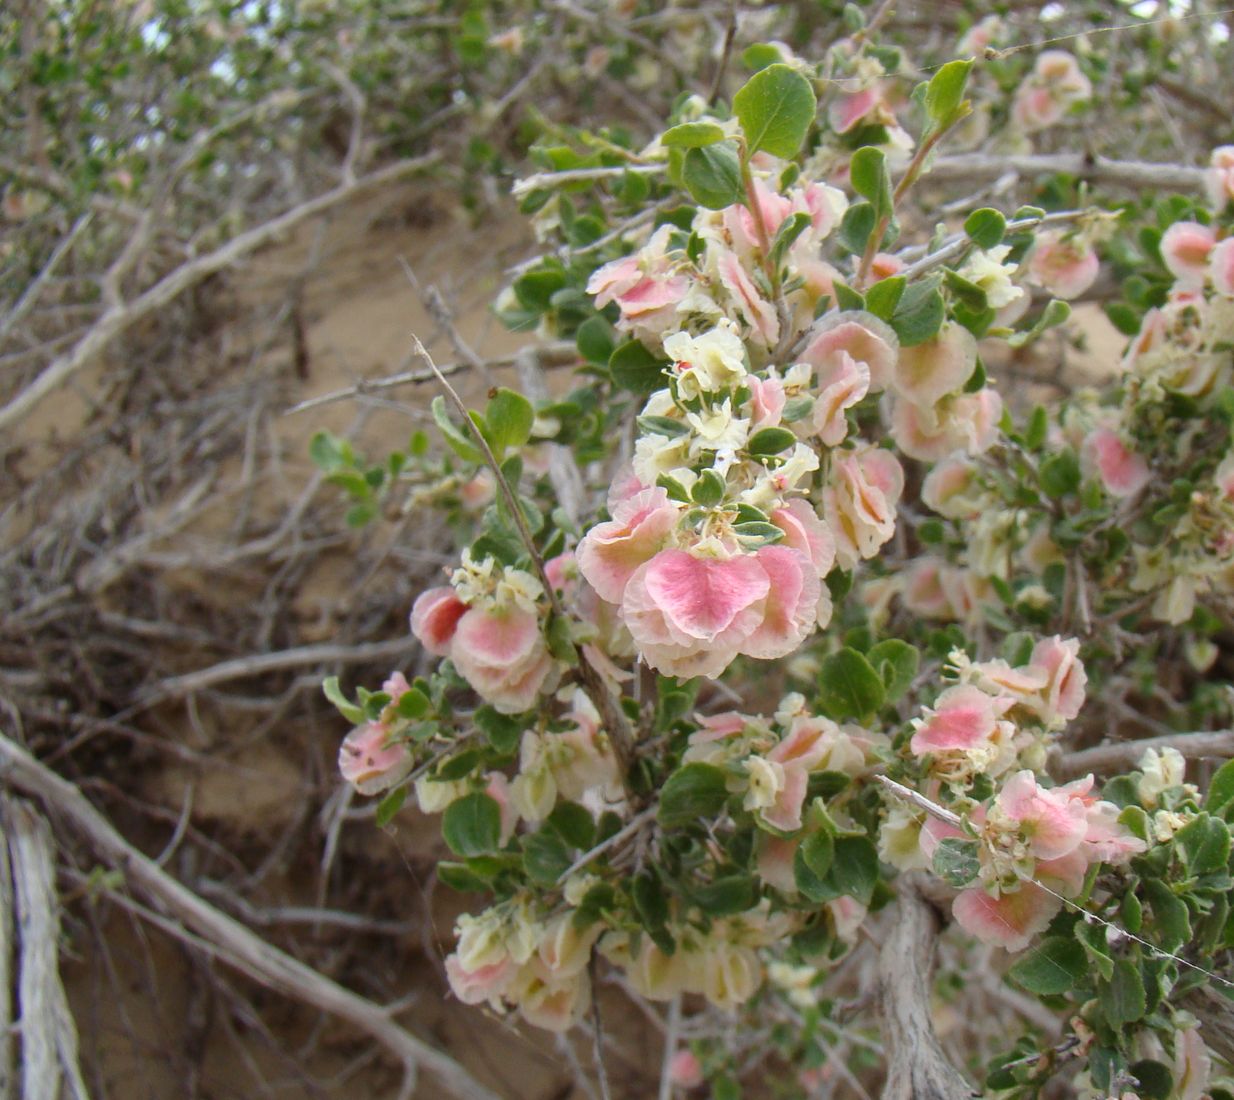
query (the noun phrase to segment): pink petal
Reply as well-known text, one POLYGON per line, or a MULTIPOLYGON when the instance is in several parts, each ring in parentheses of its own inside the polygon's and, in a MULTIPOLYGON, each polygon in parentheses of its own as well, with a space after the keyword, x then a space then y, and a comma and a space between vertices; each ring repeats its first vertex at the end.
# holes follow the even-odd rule
POLYGON ((979 887, 963 890, 953 902, 953 915, 959 925, 982 942, 1013 951, 1020 951, 1027 947, 1035 935, 1044 930, 1062 906, 1062 902, 1033 883, 1024 882, 1017 891, 994 898, 979 887))
POLYGON ((363 795, 372 795, 393 787, 410 773, 414 760, 407 744, 400 740, 388 745, 389 731, 379 722, 371 722, 353 729, 342 742, 338 756, 338 764, 341 777, 363 795))
POLYGON ((918 755, 954 749, 966 750, 974 748, 989 740, 995 731, 997 721, 992 700, 987 694, 970 685, 961 685, 945 690, 939 697, 931 714, 915 732, 910 743, 911 751, 918 755))
POLYGON ((648 593, 663 610, 669 622, 685 635, 702 640, 713 639, 732 624, 739 614, 768 594, 770 582, 762 565, 752 557, 740 556, 725 560, 699 558, 679 550, 664 550, 647 564, 644 582, 648 593))
POLYGON ((769 579, 770 587, 765 601, 763 620, 742 645, 741 652, 758 659, 775 659, 793 652, 815 628, 817 621, 817 604, 822 590, 818 574, 803 553, 785 546, 765 546, 754 555, 769 579))
POLYGON ((918 405, 932 406, 946 395, 960 390, 971 376, 977 360, 977 343, 972 334, 960 324, 948 324, 934 337, 912 347, 901 348, 894 372, 894 386, 899 394, 918 405))
POLYGON ((1115 496, 1126 497, 1133 495, 1145 487, 1151 478, 1151 473, 1143 457, 1129 449, 1114 430, 1099 427, 1086 438, 1083 447, 1086 458, 1095 465, 1101 480, 1106 489, 1115 496))
POLYGON ((807 501, 796 497, 770 515, 771 522, 785 532, 784 545, 804 553, 820 577, 825 577, 832 569, 835 559, 835 540, 830 530, 807 501))
POLYGON ((1214 288, 1220 294, 1226 297, 1234 297, 1234 237, 1230 237, 1220 243, 1213 249, 1210 259, 1210 274, 1214 288))
POLYGON ((457 596, 453 588, 449 586, 440 586, 425 591, 415 601, 411 615, 411 629, 414 635, 429 652, 436 656, 448 656, 457 625, 469 608, 457 596))
POLYGON ((839 350, 830 369, 820 381, 820 392, 815 403, 813 417, 814 428, 824 444, 833 447, 838 446, 848 433, 848 424, 845 415, 846 410, 859 403, 868 393, 870 386, 870 368, 864 361, 856 361, 846 350, 839 350))
POLYGON ((1165 231, 1160 242, 1161 255, 1167 269, 1177 278, 1187 283, 1198 283, 1203 281, 1209 256, 1216 242, 1215 228, 1194 222, 1176 222, 1165 231))
POLYGON ((893 376, 899 342, 890 326, 873 315, 861 310, 828 314, 816 324, 814 336, 801 355, 802 360, 818 368, 823 377, 830 377, 841 365, 840 352, 847 353, 853 360, 866 363, 870 376, 870 387, 875 390, 886 388, 893 376))
POLYGON ((665 544, 678 519, 678 510, 662 487, 643 490, 617 504, 613 512, 613 519, 594 526, 579 544, 577 555, 580 572, 601 598, 611 603, 620 603, 628 580, 638 568, 653 557, 665 544))

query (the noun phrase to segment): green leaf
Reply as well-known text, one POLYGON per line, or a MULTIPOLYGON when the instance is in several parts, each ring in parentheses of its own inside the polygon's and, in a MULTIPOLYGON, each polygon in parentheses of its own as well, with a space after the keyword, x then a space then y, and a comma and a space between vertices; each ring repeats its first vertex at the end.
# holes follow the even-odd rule
POLYGON ((720 768, 703 762, 694 762, 686 765, 670 775, 661 792, 657 818, 662 826, 670 828, 693 824, 701 818, 711 818, 721 810, 727 800, 726 775, 720 768))
POLYGON ((825 878, 831 870, 835 855, 835 839, 828 829, 820 829, 804 838, 800 846, 800 852, 807 867, 820 879, 825 878))
POLYGON ((428 713, 430 706, 430 700, 422 691, 413 687, 401 695, 395 708, 398 715, 402 718, 413 720, 421 719, 428 713))
POLYGON ((925 95, 925 105, 928 117, 935 128, 941 129, 949 126, 968 113, 963 99, 968 76, 973 64, 972 59, 952 61, 942 66, 929 81, 925 95))
POLYGON ((521 447, 529 439, 535 415, 531 404, 526 397, 505 387, 498 389, 487 403, 484 418, 488 429, 490 445, 499 459, 506 449, 521 447))
POLYGON ((877 217, 889 216, 893 208, 891 183, 883 151, 873 146, 864 146, 853 154, 850 164, 850 180, 857 193, 870 202, 877 217))
POLYGON ((473 792, 456 800, 446 808, 442 822, 442 833, 446 843, 454 854, 464 857, 483 855, 494 852, 498 849, 500 838, 500 808, 495 800, 482 792, 473 792))
POLYGON ((1076 922, 1074 929, 1077 940, 1085 950, 1093 967, 1102 978, 1109 980, 1113 975, 1113 961, 1107 941, 1105 927, 1096 923, 1088 923, 1081 920, 1076 922))
POLYGON ((684 159, 682 177, 685 188, 698 205, 715 211, 743 201, 744 195, 737 145, 729 140, 712 145, 688 150, 684 159))
POLYGON ((958 837, 947 837, 939 842, 932 860, 932 868, 935 873, 950 885, 956 888, 963 888, 972 882, 979 874, 980 866, 976 841, 969 840, 958 837))
POLYGON ((1049 418, 1046 409, 1041 405, 1036 405, 1031 413, 1024 432, 1025 445, 1030 451, 1037 452, 1043 448, 1048 438, 1049 418))
POLYGON ((588 362, 602 366, 607 365, 615 347, 614 330, 605 318, 597 315, 582 322, 576 333, 576 343, 580 353, 588 362))
POLYGON ((518 748, 525 726, 524 722, 515 717, 501 714, 487 703, 474 711, 473 720, 477 728, 481 730, 493 748, 503 755, 510 755, 518 748))
POLYGON ((811 223, 812 219, 807 213, 799 212, 789 216, 782 221, 771 243, 770 252, 770 261, 774 267, 778 268, 788 250, 801 234, 811 223))
POLYGON ((1113 978, 1107 983, 1102 983, 1099 990, 1100 1000, 1109 1024, 1116 1029, 1124 1027, 1142 1018, 1146 1010, 1146 993, 1144 983, 1138 967, 1129 959, 1121 958, 1115 960, 1113 978))
POLYGON ((1008 972, 1008 977, 1029 992, 1042 996, 1062 994, 1069 991, 1083 980, 1087 972, 1087 957, 1082 946, 1072 938, 1065 936, 1053 936, 1047 938, 1013 965, 1008 972))
POLYGON ((615 384, 622 388, 638 394, 650 393, 663 385, 666 362, 656 358, 639 340, 628 340, 614 349, 609 361, 609 370, 615 384))
POLYGON ((670 911, 668 896, 658 876, 650 872, 644 872, 634 878, 631 888, 631 895, 635 910, 648 930, 664 927, 668 920, 670 911))
POLYGON ((729 916, 749 910, 755 903, 757 891, 754 879, 747 874, 739 873, 716 878, 713 882, 694 888, 691 892, 692 901, 706 914, 713 917, 729 916))
POLYGON ((866 307, 871 313, 885 321, 890 321, 906 287, 906 279, 902 276, 890 276, 874 284, 865 292, 866 307))
POLYGON ((979 286, 964 278, 951 269, 945 269, 943 273, 946 286, 950 290, 955 301, 974 313, 983 313, 987 308, 987 297, 985 291, 979 286))
POLYGON ((757 71, 775 63, 783 61, 783 56, 779 48, 769 43, 755 43, 745 49, 741 55, 741 62, 752 71, 757 71))
POLYGON ((1207 810, 1212 813, 1218 812, 1234 798, 1234 759, 1223 764, 1213 776, 1206 793, 1204 803, 1207 810))
POLYGON ((436 396, 430 406, 432 416, 448 445, 466 463, 483 464, 485 460, 481 451, 473 444, 465 433, 449 417, 444 396, 436 396))
POLYGON ((839 894, 853 897, 864 905, 869 904, 880 875, 877 850, 867 837, 842 836, 836 838, 834 858, 828 878, 839 894))
POLYGON ((328 677, 323 682, 322 686, 324 694, 346 720, 356 725, 363 723, 367 717, 363 708, 352 703, 343 693, 339 685, 339 677, 328 677))
POLYGON ((1228 826, 1222 821, 1206 813, 1201 813, 1195 817, 1173 837, 1175 842, 1186 854, 1187 865, 1192 874, 1202 875, 1226 870, 1230 850, 1230 835, 1228 826))
POLYGON ((1136 1082, 1136 1095, 1143 1100, 1168 1100, 1174 1090, 1174 1083, 1172 1074, 1165 1064, 1155 1060, 1146 1059, 1133 1063, 1129 1068, 1129 1072, 1136 1082))
POLYGON ((734 96, 733 108, 746 139, 748 154, 763 150, 786 160, 797 154, 814 119, 817 106, 815 94, 810 82, 804 75, 784 64, 773 64, 757 72, 734 96))
POLYGON ((964 230, 968 237, 979 247, 986 250, 994 248, 1002 242, 1006 229, 1006 219, 1000 211, 992 208, 981 208, 972 212, 964 222, 964 230))
POLYGON ((778 454, 786 450, 797 442, 797 437, 793 432, 787 429, 776 427, 768 427, 758 431, 749 439, 746 449, 749 454, 757 456, 778 454))
POLYGON ((671 438, 683 436, 690 434, 690 428, 681 421, 666 416, 650 415, 644 415, 637 418, 637 426, 641 434, 656 434, 671 438))
POLYGON ((584 851, 590 848, 595 842, 596 824, 591 812, 578 803, 566 800, 558 802, 547 819, 547 824, 553 828, 566 844, 572 848, 584 851))
POLYGON ((833 293, 835 294, 837 306, 842 310, 865 310, 865 300, 862 294, 844 283, 837 280, 833 284, 833 293))
POLYGON ((376 810, 375 820, 377 828, 384 828, 392 819, 405 802, 408 791, 407 786, 399 786, 390 791, 379 803, 376 810))
POLYGON ((723 499, 726 487, 724 479, 713 469, 708 468, 703 471, 692 488, 691 495, 693 502, 705 507, 711 507, 718 504, 723 499))
POLYGON ((907 347, 918 345, 934 337, 940 330, 945 317, 945 306, 937 278, 909 284, 905 290, 891 318, 890 323, 902 346, 907 347))
POLYGON ((319 431, 312 437, 309 447, 309 455, 315 465, 328 472, 345 463, 344 454, 338 438, 326 431, 319 431))
POLYGON ((872 647, 866 654, 868 662, 881 676, 886 691, 887 701, 894 702, 907 691, 917 673, 920 662, 920 654, 916 647, 899 639, 886 639, 872 647))
POLYGON ((850 252, 859 255, 863 253, 877 221, 877 216, 872 204, 864 201, 849 205, 842 218, 838 233, 840 241, 850 252))
POLYGON ((489 888, 489 882, 483 877, 473 871, 465 864, 446 861, 437 863, 437 876, 439 880, 451 889, 460 892, 486 892, 489 888))
POLYGON ((725 133, 722 127, 713 122, 698 121, 679 124, 665 131, 661 136, 661 144, 669 148, 701 148, 724 140, 725 133))
POLYGON ((1146 879, 1141 887, 1152 911, 1154 920, 1149 928, 1156 932, 1162 948, 1168 952, 1174 952, 1191 939, 1191 926, 1189 912, 1185 903, 1175 895, 1167 884, 1157 879, 1146 879))
POLYGON ((819 695, 821 704, 828 714, 835 719, 862 718, 875 714, 886 702, 886 693, 882 678, 863 654, 848 646, 824 659, 819 678, 819 695))
POLYGON ((552 887, 571 865, 570 853, 565 843, 555 830, 545 827, 534 833, 520 837, 524 867, 529 878, 539 886, 552 887))
POLYGON ((1047 456, 1041 463, 1039 473, 1042 490, 1053 499, 1058 499, 1076 491, 1080 487, 1081 473, 1078 459, 1074 451, 1068 447, 1047 456))
POLYGON ((1007 340, 1008 345, 1014 348, 1020 348, 1033 340, 1050 328, 1060 325, 1068 320, 1071 314, 1071 307, 1067 302, 1057 299, 1051 299, 1036 322, 1030 329, 1012 334, 1007 340))

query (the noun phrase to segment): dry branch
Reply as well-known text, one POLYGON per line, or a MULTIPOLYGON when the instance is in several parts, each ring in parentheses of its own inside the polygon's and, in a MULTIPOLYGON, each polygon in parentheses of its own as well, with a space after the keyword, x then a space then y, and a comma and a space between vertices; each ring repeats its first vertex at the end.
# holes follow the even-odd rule
POLYGON ((99 860, 123 872, 129 885, 178 921, 196 938, 206 941, 220 957, 252 979, 347 1021, 395 1055, 410 1073, 420 1068, 435 1076, 446 1093, 462 1100, 499 1100, 496 1094, 481 1084, 451 1058, 406 1031, 391 1018, 390 1012, 358 995, 260 939, 241 924, 212 907, 127 842, 87 800, 76 787, 51 771, 8 737, 0 733, 0 774, 9 785, 43 802, 47 809, 66 819, 82 835, 99 860))
POLYGON ((1173 748, 1189 759, 1209 757, 1225 758, 1234 756, 1234 730, 1227 731, 1183 733, 1125 742, 1099 745, 1088 749, 1057 755, 1050 762, 1049 771, 1061 780, 1079 777, 1090 773, 1107 773, 1134 768, 1148 749, 1159 750, 1173 748))
POLYGON ((1204 169, 1172 164, 1115 160, 1101 156, 1077 154, 992 155, 973 153, 939 157, 924 178, 934 182, 958 180, 969 182, 985 178, 997 178, 1011 171, 1023 176, 1063 173, 1098 183, 1135 188, 1193 191, 1203 187, 1204 169))
POLYGON ((71 350, 48 365, 31 384, 0 409, 0 429, 7 428, 108 347, 112 342, 135 324, 163 308, 191 287, 293 229, 301 223, 353 199, 363 192, 390 184, 422 170, 440 160, 439 154, 430 154, 400 161, 351 183, 345 183, 237 236, 216 250, 182 265, 133 300, 109 308, 71 350))
POLYGON ((62 1094, 68 1100, 88 1100, 88 1093, 78 1067, 77 1034, 57 968, 60 932, 55 883, 54 847, 49 825, 29 804, 7 797, 0 800, 0 831, 7 838, 18 920, 15 941, 18 946, 22 1099, 41 1100, 62 1094))
POLYGON ((12 884, 7 846, 0 835, 0 1100, 14 1100, 17 1085, 13 1055, 12 950, 14 939, 12 884))
POLYGON ((881 1100, 968 1100, 977 1095, 944 1053, 932 1027, 930 975, 934 945, 939 927, 938 916, 922 893, 915 873, 900 877, 896 921, 880 953, 878 987, 884 1038, 888 1055, 888 1073, 881 1100))

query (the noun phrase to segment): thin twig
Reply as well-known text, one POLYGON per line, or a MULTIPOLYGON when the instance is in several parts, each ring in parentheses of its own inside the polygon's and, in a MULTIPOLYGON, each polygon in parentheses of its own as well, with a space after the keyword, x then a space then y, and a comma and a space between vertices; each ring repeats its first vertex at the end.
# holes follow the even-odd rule
POLYGON ((1064 779, 1088 774, 1117 772, 1135 767, 1147 750, 1174 749, 1188 759, 1234 757, 1234 729, 1224 731, 1180 733, 1138 740, 1099 745, 1092 748, 1053 756, 1049 764, 1051 774, 1064 779))

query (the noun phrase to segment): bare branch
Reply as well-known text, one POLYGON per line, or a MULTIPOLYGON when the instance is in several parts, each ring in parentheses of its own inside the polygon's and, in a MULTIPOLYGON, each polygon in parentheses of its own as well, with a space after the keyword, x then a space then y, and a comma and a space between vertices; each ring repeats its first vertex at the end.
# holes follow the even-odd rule
POLYGON ((1102 745, 1074 752, 1057 754, 1050 761, 1049 770, 1052 775, 1065 779, 1086 775, 1090 772, 1107 773, 1128 770, 1136 766, 1146 750, 1173 748, 1189 759, 1234 757, 1234 729, 1225 731, 1182 733, 1102 745))
POLYGON ((207 945, 213 952, 252 979, 348 1021, 393 1053, 410 1072, 417 1066, 434 1075, 448 1094, 463 1100, 499 1100, 495 1093, 481 1084, 453 1059, 406 1031, 384 1010, 260 939, 241 924, 219 911, 172 877, 126 841, 76 787, 51 771, 8 737, 0 733, 0 774, 15 788, 42 801, 48 809, 63 817, 83 836, 98 859, 123 872, 129 884, 176 920, 165 924, 169 931, 180 921, 196 946, 207 945))
POLYGON ((440 160, 440 154, 430 153, 423 156, 401 161, 374 172, 352 184, 343 184, 237 236, 216 250, 182 265, 131 302, 107 310, 75 346, 44 369, 35 380, 0 410, 0 429, 8 428, 136 323, 161 309, 189 288, 291 230, 301 223, 355 197, 363 191, 379 188, 425 169, 440 160))
POLYGON ((970 182, 983 178, 997 178, 1010 171, 1024 176, 1061 173, 1071 175, 1094 182, 1140 189, 1195 191, 1203 187, 1204 169, 1181 165, 1115 160, 1100 156, 1076 154, 993 155, 974 153, 939 157, 929 170, 926 178, 935 182, 957 180, 970 182))
POLYGON ((907 874, 897 879, 898 892, 897 919, 880 953, 878 986, 884 1037, 888 1053, 888 1073, 881 1100, 968 1100, 977 1094, 945 1056, 931 1023, 930 973, 934 944, 939 926, 937 915, 921 892, 917 874, 907 874))

